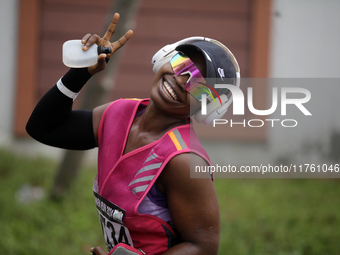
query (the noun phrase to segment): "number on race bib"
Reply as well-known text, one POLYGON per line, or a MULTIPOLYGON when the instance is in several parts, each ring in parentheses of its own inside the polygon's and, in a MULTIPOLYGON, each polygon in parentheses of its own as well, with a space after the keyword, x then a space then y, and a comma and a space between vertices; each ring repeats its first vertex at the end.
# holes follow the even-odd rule
POLYGON ((101 225, 108 251, 110 251, 113 247, 119 243, 124 243, 132 247, 133 247, 133 243, 129 232, 125 225, 124 226, 123 220, 125 215, 125 211, 104 198, 98 194, 99 193, 94 192, 97 209, 101 225))

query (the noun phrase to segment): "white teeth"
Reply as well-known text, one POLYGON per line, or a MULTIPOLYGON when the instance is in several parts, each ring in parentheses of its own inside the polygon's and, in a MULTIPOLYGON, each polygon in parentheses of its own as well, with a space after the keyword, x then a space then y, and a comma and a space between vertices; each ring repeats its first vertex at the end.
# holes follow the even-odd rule
POLYGON ((176 100, 178 99, 177 95, 176 95, 171 87, 166 80, 165 82, 164 80, 163 85, 165 88, 166 93, 173 99, 176 100))

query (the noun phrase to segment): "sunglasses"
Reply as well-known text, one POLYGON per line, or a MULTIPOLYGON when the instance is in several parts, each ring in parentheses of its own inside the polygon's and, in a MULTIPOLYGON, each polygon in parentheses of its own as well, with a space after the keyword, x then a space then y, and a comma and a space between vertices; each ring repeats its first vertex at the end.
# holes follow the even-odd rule
POLYGON ((182 53, 179 53, 172 57, 170 61, 171 66, 174 72, 177 76, 188 74, 189 78, 185 84, 185 88, 192 96, 198 100, 200 100, 203 94, 211 94, 207 87, 208 87, 206 83, 205 79, 199 70, 191 60, 191 59, 182 53))

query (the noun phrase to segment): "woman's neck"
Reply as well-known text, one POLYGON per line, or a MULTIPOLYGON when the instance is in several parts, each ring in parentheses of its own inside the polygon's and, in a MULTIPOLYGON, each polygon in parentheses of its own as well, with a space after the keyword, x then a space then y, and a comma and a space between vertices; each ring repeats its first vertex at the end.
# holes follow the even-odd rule
POLYGON ((150 101, 145 110, 135 121, 135 124, 137 124, 140 131, 140 132, 157 133, 162 133, 162 134, 173 128, 177 126, 188 124, 188 123, 187 119, 180 119, 166 115, 164 112, 162 112, 150 101))

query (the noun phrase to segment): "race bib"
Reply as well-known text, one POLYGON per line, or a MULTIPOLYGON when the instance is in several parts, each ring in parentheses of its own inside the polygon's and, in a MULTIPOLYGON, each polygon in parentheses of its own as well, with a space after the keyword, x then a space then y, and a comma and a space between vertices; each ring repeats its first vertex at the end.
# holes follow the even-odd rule
POLYGON ((95 200, 99 218, 100 220, 104 236, 108 251, 110 251, 113 247, 119 243, 124 243, 132 247, 133 245, 131 237, 129 232, 127 228, 124 224, 125 210, 124 210, 107 200, 96 192, 94 191, 95 200))

